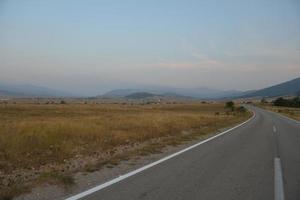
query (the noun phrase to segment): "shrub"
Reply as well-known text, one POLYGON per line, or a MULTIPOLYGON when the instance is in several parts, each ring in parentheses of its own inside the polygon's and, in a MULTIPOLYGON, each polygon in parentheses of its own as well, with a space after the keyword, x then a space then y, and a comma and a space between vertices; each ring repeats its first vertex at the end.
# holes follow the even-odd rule
POLYGON ((278 106, 293 107, 300 107, 300 97, 296 97, 292 99, 285 99, 281 97, 279 98, 277 98, 273 103, 274 106, 278 106))
POLYGON ((230 102, 226 102, 225 107, 226 108, 232 110, 230 111, 234 111, 235 108, 234 103, 233 101, 228 101, 230 102))
POLYGON ((243 106, 241 106, 237 108, 237 111, 241 113, 245 113, 247 111, 245 107, 243 106))
POLYGON ((261 103, 267 103, 267 100, 264 98, 262 98, 261 101, 261 103))

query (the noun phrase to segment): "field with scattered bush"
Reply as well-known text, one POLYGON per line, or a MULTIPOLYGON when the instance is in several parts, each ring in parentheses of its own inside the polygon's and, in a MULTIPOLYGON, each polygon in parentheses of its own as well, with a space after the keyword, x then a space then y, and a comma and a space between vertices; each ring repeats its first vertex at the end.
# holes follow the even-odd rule
MULTIPOLYGON (((93 168, 92 163, 84 162, 83 166, 67 167, 60 171, 60 175, 54 174, 57 170, 56 166, 63 166, 70 160, 78 158, 83 159, 96 155, 109 152, 104 161, 99 156, 96 163, 107 163, 115 154, 117 148, 125 146, 127 150, 121 151, 124 155, 131 146, 137 146, 153 139, 162 138, 151 143, 150 147, 142 146, 150 153, 152 148, 161 148, 165 145, 175 144, 183 140, 191 139, 193 135, 199 136, 218 131, 222 128, 232 126, 248 118, 251 114, 244 111, 229 111, 225 109, 223 103, 203 103, 140 105, 120 104, 42 104, 18 103, 16 104, 0 104, 0 180, 3 194, 4 189, 33 179, 59 179, 74 171, 93 168), (25 176, 21 179, 25 173, 34 172, 33 178, 25 176)), ((61 178, 66 182, 73 182, 67 178, 61 178)))

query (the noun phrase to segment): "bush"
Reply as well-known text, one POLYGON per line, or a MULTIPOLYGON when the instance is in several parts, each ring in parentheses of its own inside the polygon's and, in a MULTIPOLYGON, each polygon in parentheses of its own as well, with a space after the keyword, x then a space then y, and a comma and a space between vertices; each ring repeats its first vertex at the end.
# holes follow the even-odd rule
POLYGON ((226 102, 225 107, 226 108, 231 109, 229 110, 234 111, 235 107, 234 106, 234 102, 232 101, 228 101, 230 102, 226 102))
POLYGON ((293 107, 300 107, 300 98, 298 97, 296 97, 292 99, 285 99, 281 97, 279 98, 277 98, 273 103, 274 106, 278 106, 293 107))
POLYGON ((262 98, 261 100, 261 104, 262 102, 263 104, 268 102, 267 101, 265 98, 262 98))
POLYGON ((237 108, 237 111, 241 113, 245 113, 247 111, 245 107, 243 106, 241 106, 237 108))

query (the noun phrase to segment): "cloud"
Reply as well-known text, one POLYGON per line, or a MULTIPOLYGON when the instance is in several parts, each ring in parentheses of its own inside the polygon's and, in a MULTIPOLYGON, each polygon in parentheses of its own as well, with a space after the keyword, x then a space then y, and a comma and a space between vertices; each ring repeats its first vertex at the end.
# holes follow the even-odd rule
POLYGON ((216 68, 224 66, 224 63, 217 59, 201 53, 197 50, 194 48, 190 47, 189 50, 187 57, 189 58, 181 59, 168 60, 166 59, 160 59, 163 61, 161 61, 156 64, 154 64, 154 66, 162 68, 179 69, 195 69, 212 68, 216 68))
POLYGON ((184 57, 166 60, 165 59, 153 66, 161 68, 187 70, 213 70, 217 72, 224 71, 253 72, 265 72, 267 71, 281 73, 289 72, 300 73, 300 56, 298 49, 278 45, 277 48, 272 48, 263 44, 254 46, 238 46, 238 49, 227 49, 223 51, 217 51, 215 47, 212 49, 207 45, 205 51, 201 51, 200 48, 196 48, 194 44, 184 39, 180 40, 180 46, 184 57))

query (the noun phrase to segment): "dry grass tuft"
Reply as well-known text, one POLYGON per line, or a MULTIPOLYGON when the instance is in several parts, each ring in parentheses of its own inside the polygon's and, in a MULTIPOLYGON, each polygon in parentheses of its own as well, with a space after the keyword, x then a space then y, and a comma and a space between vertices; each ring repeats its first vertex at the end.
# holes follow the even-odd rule
POLYGON ((46 181, 55 184, 59 184, 65 186, 65 187, 73 185, 75 182, 74 183, 74 179, 71 174, 66 174, 54 171, 50 172, 46 172, 42 173, 39 177, 38 182, 44 182, 46 181))

